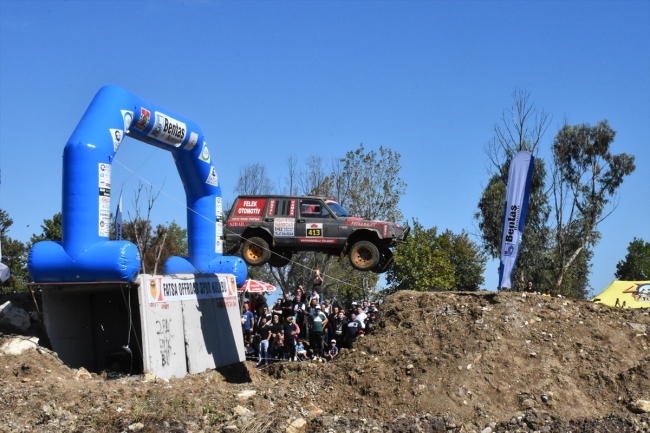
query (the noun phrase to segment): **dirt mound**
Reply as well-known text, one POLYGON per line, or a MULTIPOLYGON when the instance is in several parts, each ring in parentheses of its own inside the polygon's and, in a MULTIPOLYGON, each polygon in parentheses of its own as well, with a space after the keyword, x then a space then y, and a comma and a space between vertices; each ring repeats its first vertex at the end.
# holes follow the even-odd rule
POLYGON ((168 382, 137 376, 106 376, 69 369, 43 347, 19 356, 0 356, 0 431, 247 431, 251 432, 348 431, 510 432, 523 431, 621 432, 650 431, 650 416, 631 403, 650 399, 650 343, 648 339, 650 316, 638 310, 619 310, 596 304, 520 294, 400 292, 385 301, 376 334, 359 338, 353 350, 344 350, 334 363, 278 363, 265 370, 256 370, 253 361, 168 382))

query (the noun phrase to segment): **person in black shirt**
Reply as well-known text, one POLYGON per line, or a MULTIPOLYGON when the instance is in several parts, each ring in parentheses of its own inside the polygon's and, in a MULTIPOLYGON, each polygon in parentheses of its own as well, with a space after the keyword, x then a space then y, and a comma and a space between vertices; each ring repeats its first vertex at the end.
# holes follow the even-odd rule
POLYGON ((264 364, 268 365, 268 357, 269 347, 271 340, 272 336, 271 325, 266 321, 266 316, 262 316, 260 320, 260 324, 258 327, 260 337, 259 350, 258 349, 259 357, 259 361, 257 365, 260 366, 264 363, 264 364))
POLYGON ((283 321, 286 322, 287 318, 292 315, 293 311, 293 303, 290 298, 290 294, 285 292, 284 296, 284 300, 281 302, 281 306, 283 321))
POLYGON ((279 336, 284 332, 282 324, 279 321, 279 316, 274 314, 273 317, 273 321, 271 325, 271 330, 272 334, 270 355, 276 358, 279 354, 280 347, 278 347, 279 340, 280 340, 279 336))
POLYGON ((282 318, 282 299, 278 299, 274 305, 273 306, 271 312, 273 316, 277 315, 279 319, 281 316, 282 318))
POLYGON ((305 334, 307 327, 306 306, 302 299, 302 294, 297 294, 293 302, 293 314, 295 318, 295 323, 299 326, 300 330, 300 338, 303 339, 305 338, 305 334))
POLYGON ((285 353, 288 359, 296 361, 295 347, 296 337, 298 333, 298 329, 294 322, 293 316, 289 316, 284 326, 284 341, 285 353))
POLYGON ((258 293, 260 294, 257 294, 257 299, 255 305, 255 312, 257 313, 258 317, 262 317, 264 308, 268 309, 268 305, 265 297, 262 293, 258 293))
POLYGON ((350 313, 350 319, 347 326, 347 331, 348 343, 351 348, 359 334, 359 332, 362 328, 361 324, 356 318, 356 313, 350 313))
MULTIPOLYGON (((345 317, 343 312, 339 311, 330 324, 330 336, 334 339, 339 343, 341 347, 347 347, 347 329, 348 321, 345 317)), ((335 309, 338 310, 338 308, 335 309)))

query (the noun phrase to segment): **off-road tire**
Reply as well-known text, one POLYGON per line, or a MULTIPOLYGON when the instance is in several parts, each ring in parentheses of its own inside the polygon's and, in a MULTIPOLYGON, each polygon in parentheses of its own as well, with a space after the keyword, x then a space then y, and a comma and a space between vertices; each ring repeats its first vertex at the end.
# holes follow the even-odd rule
POLYGON ((380 260, 380 254, 378 249, 372 242, 366 241, 357 241, 351 248, 349 254, 350 263, 355 268, 361 271, 369 271, 376 267, 380 260))
POLYGON ((271 256, 271 252, 268 243, 263 239, 259 237, 251 237, 245 241, 242 250, 242 258, 248 265, 255 266, 261 266, 268 262, 271 256))
POLYGON ((292 253, 286 251, 280 250, 273 248, 271 251, 271 256, 268 262, 271 267, 283 267, 290 263, 292 257, 292 253))
POLYGON ((380 259, 378 265, 370 271, 379 274, 384 273, 388 271, 392 265, 394 261, 393 257, 393 253, 390 249, 386 248, 380 251, 380 259))

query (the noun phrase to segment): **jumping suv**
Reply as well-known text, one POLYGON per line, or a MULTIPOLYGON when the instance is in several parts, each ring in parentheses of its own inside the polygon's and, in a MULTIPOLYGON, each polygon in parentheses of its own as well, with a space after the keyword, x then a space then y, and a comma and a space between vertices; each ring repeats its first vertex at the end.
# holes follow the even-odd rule
POLYGON ((393 262, 392 248, 404 242, 409 231, 398 223, 370 220, 350 216, 343 207, 333 200, 325 197, 311 196, 247 195, 237 197, 228 215, 225 233, 226 241, 235 247, 231 249, 233 253, 240 250, 243 259, 248 265, 259 266, 267 263, 274 267, 282 267, 289 263, 294 252, 303 251, 314 251, 342 257, 348 254, 351 265, 358 270, 379 273, 387 272, 393 262))

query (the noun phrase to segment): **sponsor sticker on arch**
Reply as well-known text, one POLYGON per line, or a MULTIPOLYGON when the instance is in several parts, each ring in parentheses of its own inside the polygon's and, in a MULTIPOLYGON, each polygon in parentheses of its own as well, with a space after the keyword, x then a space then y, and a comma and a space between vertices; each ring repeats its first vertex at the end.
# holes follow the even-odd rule
POLYGON ((148 137, 154 138, 165 143, 172 145, 175 147, 179 147, 186 137, 187 132, 187 128, 185 123, 175 119, 163 113, 157 111, 154 113, 155 117, 154 126, 148 134, 148 137))

